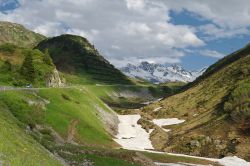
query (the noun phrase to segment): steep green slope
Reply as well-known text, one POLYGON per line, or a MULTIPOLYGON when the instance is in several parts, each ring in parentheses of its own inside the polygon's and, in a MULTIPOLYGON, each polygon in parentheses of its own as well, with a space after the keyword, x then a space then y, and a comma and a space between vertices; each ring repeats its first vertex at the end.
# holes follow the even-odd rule
POLYGON ((43 166, 43 165, 54 166, 61 165, 49 152, 28 135, 28 131, 24 132, 26 131, 22 128, 18 126, 23 125, 18 122, 9 111, 5 103, 0 100, 0 156, 0 165, 15 165, 19 166, 24 165, 43 166))
MULTIPOLYGON (((105 105, 88 87, 80 86, 82 87, 68 88, 44 88, 40 90, 36 89, 31 89, 23 91, 19 90, 0 92, 0 102, 23 124, 23 128, 27 128, 24 126, 29 126, 29 133, 41 144, 54 154, 57 154, 68 163, 72 165, 81 165, 88 162, 93 163, 97 166, 108 165, 115 165, 134 166, 143 161, 138 161, 138 155, 134 152, 115 150, 119 147, 112 139, 112 134, 116 134, 116 125, 118 122, 115 115, 110 108, 105 105)), ((16 155, 20 158, 19 151, 16 155)))
POLYGON ((0 45, 0 85, 19 86, 25 86, 29 84, 31 84, 34 86, 45 86, 46 84, 46 80, 53 72, 55 68, 54 64, 48 60, 50 59, 50 58, 48 54, 44 54, 40 51, 35 49, 36 50, 34 50, 27 48, 21 48, 11 44, 2 44, 4 45, 0 45))
POLYGON ((38 91, 34 90, 20 91, 11 91, 0 93, 1 101, 5 103, 8 108, 18 119, 32 128, 36 129, 37 125, 43 128, 47 129, 51 128, 60 135, 64 142, 76 142, 87 145, 106 146, 110 147, 116 145, 113 141, 111 135, 107 132, 109 128, 102 119, 107 115, 111 124, 112 120, 112 113, 104 103, 85 89, 69 89, 71 88, 63 89, 51 88, 49 89, 43 89, 38 91))
MULTIPOLYGON (((52 58, 54 63, 59 70, 64 73, 68 74, 68 77, 76 83, 88 83, 97 82, 111 84, 131 84, 131 81, 125 76, 117 69, 101 56, 97 50, 84 38, 79 36, 67 35, 63 35, 56 37, 42 41, 42 42, 36 47, 42 51, 48 50, 52 58), (81 76, 79 77, 75 77, 73 76, 81 76)), ((67 75, 65 77, 67 78, 67 75)))
MULTIPOLYGON (((243 49, 221 60, 216 64, 211 66, 203 76, 197 81, 184 91, 157 103, 148 106, 142 109, 142 111, 151 115, 149 119, 158 118, 173 118, 186 119, 185 123, 165 127, 173 130, 168 133, 168 140, 162 140, 164 145, 159 148, 162 150, 197 155, 213 157, 221 157, 233 154, 246 159, 250 160, 249 151, 250 153, 249 144, 250 140, 249 133, 250 126, 249 123, 250 107, 249 103, 250 83, 250 46, 248 45, 243 49), (161 107, 159 111, 155 112, 152 110, 161 107)), ((155 142, 155 146, 159 147, 157 142, 155 142)))
POLYGON ((46 37, 37 33, 31 31, 27 29, 23 26, 22 25, 8 22, 0 21, 0 45, 7 43, 9 43, 22 47, 27 47, 32 48, 37 45, 40 41, 44 40, 46 37))
POLYGON ((184 89, 188 89, 187 88, 198 83, 204 79, 215 73, 229 65, 234 62, 248 55, 249 55, 250 49, 250 43, 243 48, 239 50, 234 52, 231 54, 227 56, 226 56, 214 64, 209 67, 204 73, 193 82, 189 83, 184 89))

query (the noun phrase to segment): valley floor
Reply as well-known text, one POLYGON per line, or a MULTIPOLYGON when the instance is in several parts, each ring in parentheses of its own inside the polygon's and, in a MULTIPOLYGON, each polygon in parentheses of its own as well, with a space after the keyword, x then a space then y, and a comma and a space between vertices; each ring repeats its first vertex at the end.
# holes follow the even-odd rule
MULTIPOLYGON (((105 134, 103 129, 99 123, 94 124, 93 121, 98 122, 96 117, 100 108, 109 112, 109 108, 98 98, 101 96, 100 86, 95 87, 73 86, 59 88, 24 88, 2 87, 0 89, 2 98, 9 102, 7 106, 15 111, 19 107, 24 110, 40 107, 42 110, 46 110, 44 116, 45 120, 38 123, 44 123, 49 126, 52 126, 54 130, 42 129, 37 141, 45 147, 52 153, 64 159, 70 165, 79 165, 83 163, 91 165, 104 166, 138 166, 138 162, 148 166, 153 164, 158 165, 169 166, 204 165, 245 166, 249 166, 250 163, 236 157, 228 157, 221 159, 216 159, 197 157, 185 155, 159 152, 154 150, 153 146, 150 139, 150 135, 154 129, 147 131, 137 122, 142 118, 139 114, 129 115, 117 115, 119 121, 118 128, 118 132, 116 136, 113 140, 110 136, 105 134), (58 144, 52 141, 55 133, 61 136, 62 142, 67 142, 58 144), (100 147, 92 146, 97 143, 108 147, 100 147), (98 91, 100 96, 93 95, 92 91, 98 91), (80 142, 88 142, 83 146, 80 142), (123 149, 116 149, 120 147, 115 142, 120 145, 123 149), (20 107, 20 101, 22 103, 22 107, 20 107), (99 137, 95 136, 99 132, 99 137), (80 141, 79 145, 75 141, 80 141), (91 147, 88 143, 93 144, 91 147), (97 111, 94 114, 93 110, 97 111), (28 93, 31 91, 35 93, 28 93), (85 119, 87 117, 92 119, 85 119), (97 110, 96 106, 99 105, 97 110)), ((166 128, 167 125, 179 124, 185 120, 174 118, 168 119, 156 119, 152 120, 153 124, 157 125, 167 133, 171 130, 166 128)), ((17 111, 15 116, 25 122, 27 118, 17 111)))

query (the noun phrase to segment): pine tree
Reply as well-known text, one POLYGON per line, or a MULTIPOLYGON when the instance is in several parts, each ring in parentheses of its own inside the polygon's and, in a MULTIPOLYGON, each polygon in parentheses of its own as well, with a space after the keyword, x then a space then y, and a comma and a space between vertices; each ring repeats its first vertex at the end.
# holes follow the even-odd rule
POLYGON ((12 70, 12 66, 9 60, 5 60, 7 61, 4 61, 4 63, 1 67, 0 70, 3 72, 8 72, 12 70))
POLYGON ((53 62, 49 54, 48 48, 47 50, 46 48, 44 55, 43 61, 47 64, 51 66, 54 66, 53 62))
POLYGON ((21 68, 21 73, 27 81, 32 82, 30 83, 34 82, 35 76, 35 68, 34 68, 32 55, 29 51, 29 54, 28 52, 24 60, 23 64, 21 68))

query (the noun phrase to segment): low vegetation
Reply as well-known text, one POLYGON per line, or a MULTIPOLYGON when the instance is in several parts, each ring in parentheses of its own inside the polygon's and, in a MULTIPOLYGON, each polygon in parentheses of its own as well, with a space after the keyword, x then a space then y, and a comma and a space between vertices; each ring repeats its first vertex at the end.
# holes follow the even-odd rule
POLYGON ((150 114, 151 118, 173 118, 186 119, 185 123, 168 127, 173 131, 168 133, 169 137, 168 146, 158 150, 163 150, 172 152, 211 157, 221 157, 233 154, 249 160, 249 137, 245 137, 249 135, 249 89, 250 67, 249 63, 250 59, 250 46, 248 46, 243 49, 230 55, 209 68, 207 72, 195 82, 186 86, 186 90, 183 90, 177 94, 169 97, 157 103, 145 107, 140 110, 145 113, 150 114), (152 110, 161 107, 159 111, 155 112, 152 110))
POLYGON ((25 124, 19 122, 10 112, 6 103, 1 100, 0 101, 0 156, 0 163, 4 165, 23 165, 24 163, 28 163, 28 165, 40 165, 57 166, 61 165, 59 161, 54 157, 43 147, 37 142, 29 135, 26 133, 30 133, 28 128, 27 130, 25 124))
POLYGON ((105 128, 98 116, 97 106, 101 108, 105 111, 109 111, 107 107, 97 98, 91 95, 86 91, 81 91, 77 89, 50 89, 46 90, 41 90, 38 92, 33 91, 21 92, 10 92, 0 93, 0 99, 5 103, 8 108, 13 114, 16 117, 22 122, 28 125, 32 128, 38 126, 36 125, 51 127, 66 141, 69 136, 69 129, 72 125, 72 121, 78 121, 77 125, 73 126, 75 131, 75 133, 72 139, 73 140, 79 143, 90 145, 103 146, 116 146, 111 137, 105 130, 105 128))
POLYGON ((243 81, 242 81, 235 85, 236 87, 230 94, 227 101, 225 101, 224 106, 224 108, 225 112, 230 114, 230 117, 235 123, 239 125, 239 126, 246 134, 250 134, 250 83, 249 85, 250 79, 248 79, 243 81))
POLYGON ((45 86, 45 80, 48 75, 53 71, 55 67, 52 63, 48 64, 49 55, 44 54, 38 50, 36 50, 20 48, 16 46, 9 44, 5 44, 0 46, 0 77, 1 79, 0 84, 4 85, 15 86, 25 86, 31 84, 35 86, 41 87, 45 86))

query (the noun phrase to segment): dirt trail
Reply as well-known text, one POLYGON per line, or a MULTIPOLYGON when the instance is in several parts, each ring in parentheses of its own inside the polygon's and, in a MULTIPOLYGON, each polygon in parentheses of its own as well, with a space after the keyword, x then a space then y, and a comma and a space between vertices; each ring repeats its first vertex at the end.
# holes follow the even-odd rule
POLYGON ((76 129, 76 127, 79 122, 78 120, 72 120, 70 123, 68 130, 68 135, 67 142, 72 143, 74 143, 74 138, 77 132, 76 129))

